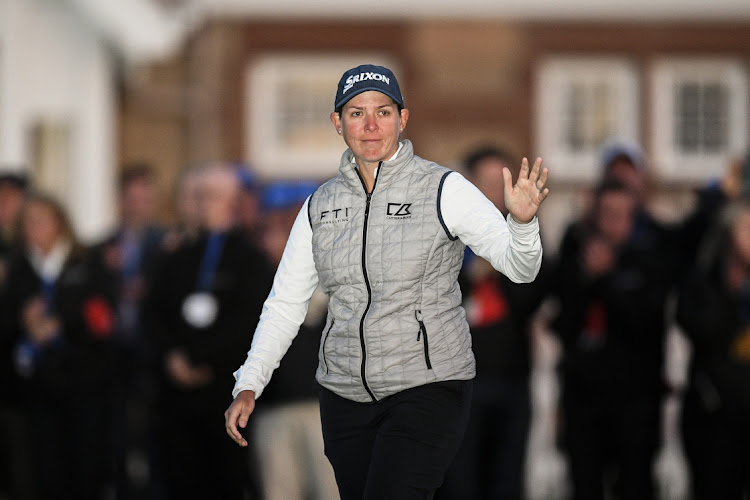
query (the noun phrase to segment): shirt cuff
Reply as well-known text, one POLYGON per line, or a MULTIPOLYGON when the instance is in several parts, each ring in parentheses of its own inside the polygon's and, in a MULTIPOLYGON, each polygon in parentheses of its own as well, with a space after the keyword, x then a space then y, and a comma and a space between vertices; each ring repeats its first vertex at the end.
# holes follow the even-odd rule
POLYGON ((264 389, 263 384, 258 381, 248 380, 240 380, 241 368, 234 373, 236 381, 235 385, 232 391, 232 397, 236 398, 239 393, 246 390, 250 390, 254 391, 256 401, 259 398, 264 389))
POLYGON ((506 221, 510 230, 514 235, 523 236, 530 236, 539 232, 538 217, 535 215, 532 220, 527 223, 521 223, 517 221, 513 218, 511 214, 507 214, 506 221))

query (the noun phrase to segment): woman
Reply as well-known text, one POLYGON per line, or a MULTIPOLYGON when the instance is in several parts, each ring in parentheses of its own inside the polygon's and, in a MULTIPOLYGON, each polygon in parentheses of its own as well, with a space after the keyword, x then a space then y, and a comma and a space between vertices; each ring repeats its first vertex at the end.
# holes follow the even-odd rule
POLYGON ((514 281, 533 281, 543 256, 535 214, 548 193, 546 171, 538 158, 531 170, 525 158, 517 184, 513 186, 509 170, 504 171, 506 203, 510 213, 507 222, 489 200, 460 175, 414 155, 410 140, 398 141, 409 119, 396 78, 388 68, 363 64, 344 73, 338 85, 331 121, 349 148, 343 155, 338 175, 310 196, 297 217, 245 364, 236 372, 235 399, 225 414, 227 433, 242 446, 248 445, 236 426, 244 427, 258 397, 298 330, 314 288, 319 283, 330 298, 326 328, 321 341, 317 378, 326 454, 333 466, 341 498, 432 498, 460 444, 468 416, 475 365, 457 278, 466 244, 514 281))
POLYGON ((750 494, 750 462, 747 451, 750 441, 750 432, 747 424, 750 418, 750 306, 750 202, 743 200, 728 206, 715 237, 707 240, 705 257, 681 289, 677 312, 677 320, 692 344, 693 357, 690 364, 688 384, 683 406, 682 434, 691 471, 694 496, 697 500, 717 498, 740 500, 750 494))
POLYGON ((112 296, 100 270, 93 269, 83 249, 77 242, 68 218, 61 205, 47 195, 30 195, 21 215, 22 251, 10 265, 5 303, 10 313, 10 334, 15 345, 14 368, 21 381, 31 434, 31 449, 35 470, 40 498, 99 498, 103 493, 109 456, 109 392, 111 388, 112 353, 110 340, 113 328, 112 296))

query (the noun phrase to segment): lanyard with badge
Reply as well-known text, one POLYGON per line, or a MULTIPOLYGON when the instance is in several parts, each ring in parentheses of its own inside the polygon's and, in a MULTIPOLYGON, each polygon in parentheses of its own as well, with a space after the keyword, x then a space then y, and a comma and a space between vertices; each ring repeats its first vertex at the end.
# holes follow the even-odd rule
POLYGON ((184 300, 182 307, 182 314, 187 323, 196 328, 205 328, 211 326, 214 322, 218 313, 218 302, 215 296, 211 291, 219 261, 221 257, 227 233, 211 233, 208 237, 198 276, 195 291, 184 300))

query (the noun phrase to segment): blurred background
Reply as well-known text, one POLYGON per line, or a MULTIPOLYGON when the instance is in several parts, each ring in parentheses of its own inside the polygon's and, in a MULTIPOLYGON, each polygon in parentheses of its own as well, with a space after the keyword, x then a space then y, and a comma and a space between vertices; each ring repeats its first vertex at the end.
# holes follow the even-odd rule
MULTIPOLYGON (((249 235, 264 216, 287 232, 296 209, 317 183, 335 175, 344 145, 329 122, 336 83, 344 70, 364 62, 387 65, 398 77, 411 118, 405 136, 413 142, 418 155, 465 173, 465 156, 480 145, 496 145, 518 156, 542 156, 551 173, 551 193, 540 214, 545 255, 556 258, 568 225, 586 216, 607 164, 602 153, 614 142, 629 145, 631 163, 646 174, 644 204, 659 225, 678 224, 701 206, 697 190, 743 182, 742 165, 750 140, 750 3, 743 0, 524 1, 442 0, 383 1, 372 4, 333 1, 251 0, 0 0, 0 173, 14 175, 61 202, 83 244, 102 242, 121 222, 122 175, 134 164, 148 165, 155 189, 154 220, 166 228, 179 222, 178 194, 190 169, 215 162, 243 166, 245 188, 264 192, 248 219, 249 235)), ((557 301, 547 299, 531 320, 531 412, 524 481, 525 499, 572 498, 569 461, 558 443, 560 379, 558 367, 566 348, 552 328, 557 301)), ((673 318, 675 294, 666 299, 663 376, 672 390, 663 398, 659 453, 653 463, 659 499, 691 499, 691 477, 680 436, 681 388, 686 387, 693 345, 673 318)), ((136 477, 156 459, 130 457, 128 477, 136 477)), ((113 485, 106 490, 110 498, 120 497, 113 485)), ((627 498, 616 489, 606 498, 627 498)))

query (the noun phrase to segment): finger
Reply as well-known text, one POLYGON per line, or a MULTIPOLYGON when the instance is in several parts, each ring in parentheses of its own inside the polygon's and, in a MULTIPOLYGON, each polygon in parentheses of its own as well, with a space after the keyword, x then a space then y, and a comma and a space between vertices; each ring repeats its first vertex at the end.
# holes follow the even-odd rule
POLYGON ((504 195, 507 200, 511 195, 513 185, 512 182, 512 175, 510 171, 507 167, 503 168, 504 191, 504 195))
POLYGON ((541 191, 538 198, 540 203, 544 201, 548 195, 549 193, 549 188, 545 188, 545 189, 541 191))
POLYGON ((543 168, 541 174, 538 180, 537 179, 536 185, 537 187, 540 191, 544 189, 546 185, 548 177, 548 168, 543 168))
POLYGON ((249 405, 242 405, 242 408, 240 413, 239 422, 239 426, 244 429, 247 425, 248 420, 251 413, 251 409, 249 405))
POLYGON ((522 160, 521 168, 519 174, 519 179, 524 179, 528 178, 529 173, 529 169, 528 160, 525 156, 522 160))
POLYGON ((236 407, 230 407, 225 417, 226 421, 226 431, 229 436, 237 443, 241 446, 247 446, 247 442, 242 436, 240 432, 237 428, 237 421, 240 413, 240 409, 236 407))
POLYGON ((539 177, 540 168, 542 161, 542 160, 539 156, 535 161, 533 165, 529 174, 529 180, 530 180, 535 183, 539 177))

